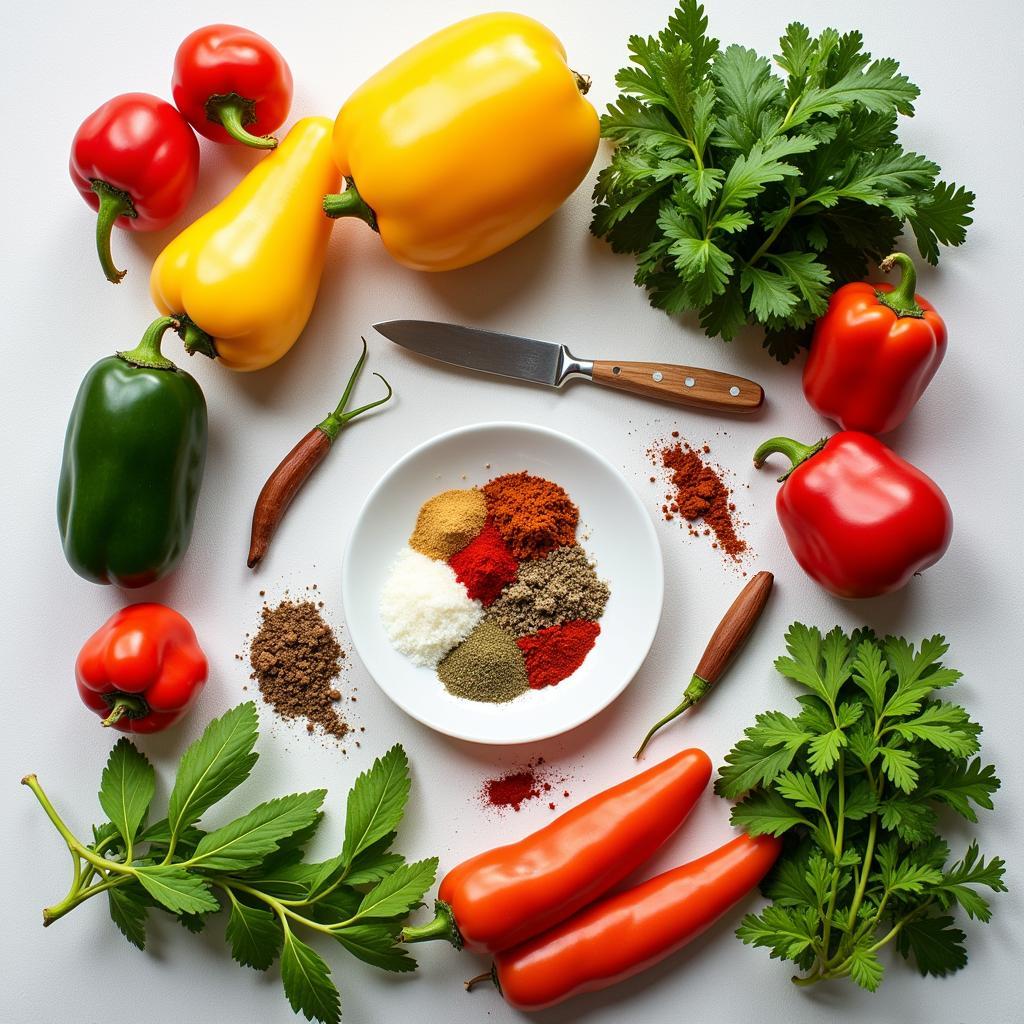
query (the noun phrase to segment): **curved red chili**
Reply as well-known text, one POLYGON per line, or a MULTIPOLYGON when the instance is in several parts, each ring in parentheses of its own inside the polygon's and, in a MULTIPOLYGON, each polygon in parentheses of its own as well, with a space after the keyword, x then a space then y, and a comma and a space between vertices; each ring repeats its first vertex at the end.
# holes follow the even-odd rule
POLYGON ((175 56, 172 89, 174 101, 185 118, 200 134, 216 142, 235 143, 266 149, 275 147, 278 141, 270 134, 284 123, 291 105, 293 85, 290 69, 278 50, 266 39, 247 29, 227 24, 214 24, 194 30, 180 45, 175 56))
POLYGON ((101 265, 109 282, 118 283, 126 275, 113 264, 109 240, 114 225, 130 231, 155 231, 166 227, 182 213, 193 193, 198 176, 200 155, 198 143, 191 128, 176 108, 160 98, 144 93, 129 93, 114 97, 84 119, 73 139, 69 167, 72 180, 87 203, 97 212, 96 243, 101 265))

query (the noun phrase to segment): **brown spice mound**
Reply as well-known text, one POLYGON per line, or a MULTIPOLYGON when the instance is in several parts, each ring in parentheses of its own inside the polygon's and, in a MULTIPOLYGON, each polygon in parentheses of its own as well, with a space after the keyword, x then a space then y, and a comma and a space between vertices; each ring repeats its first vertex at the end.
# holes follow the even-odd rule
POLYGON ((252 641, 250 652, 253 679, 257 681, 264 700, 272 705, 277 714, 287 719, 306 717, 310 733, 317 724, 328 734, 340 739, 352 729, 338 714, 336 703, 342 695, 332 682, 338 676, 343 652, 334 634, 312 601, 284 601, 275 607, 263 606, 261 626, 252 641))
POLYGON ((574 543, 580 512, 563 488, 548 480, 521 471, 496 477, 483 487, 489 515, 514 556, 519 559, 534 559, 543 557, 553 549, 574 543))
MULTIPOLYGON (((710 454, 710 447, 706 444, 698 451, 685 442, 676 442, 653 448, 649 454, 669 472, 672 491, 662 509, 663 517, 670 522, 677 514, 690 523, 701 519, 717 539, 714 545, 736 563, 748 550, 748 543, 739 536, 735 505, 731 500, 731 491, 724 482, 720 468, 714 467, 702 459, 701 454, 710 454)), ((691 525, 690 532, 695 535, 700 532, 691 525)))

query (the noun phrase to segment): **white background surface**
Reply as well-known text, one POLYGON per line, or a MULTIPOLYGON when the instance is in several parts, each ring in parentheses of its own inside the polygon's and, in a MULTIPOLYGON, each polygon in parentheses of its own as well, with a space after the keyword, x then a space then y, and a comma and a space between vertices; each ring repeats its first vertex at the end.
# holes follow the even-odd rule
MULTIPOLYGON (((968 243, 920 282, 950 326, 950 354, 925 398, 893 443, 943 485, 957 514, 953 544, 941 564, 896 596, 854 606, 833 600, 804 578, 787 551, 773 513, 774 473, 752 471, 749 454, 761 439, 781 431, 808 440, 828 429, 802 401, 797 367, 777 367, 751 337, 727 347, 656 311, 631 283, 632 264, 587 234, 591 177, 555 218, 520 244, 479 266, 437 277, 399 268, 359 222, 337 225, 318 305, 303 340, 282 363, 256 376, 237 376, 197 358, 189 366, 205 388, 211 415, 210 453, 194 542, 179 572, 141 596, 168 602, 192 620, 212 663, 211 682, 187 723, 144 742, 165 790, 177 755, 211 717, 245 697, 246 667, 234 658, 258 617, 261 587, 271 596, 316 582, 344 638, 339 560, 356 510, 382 471, 423 437, 470 422, 509 417, 550 425, 587 440, 623 470, 654 513, 656 496, 642 450, 653 436, 677 428, 733 470, 758 567, 775 571, 778 589, 743 660, 706 706, 657 741, 652 755, 700 744, 717 764, 756 712, 792 701, 790 687, 770 668, 788 622, 869 624, 915 638, 942 630, 953 644, 949 661, 966 673, 958 692, 985 727, 984 756, 998 765, 1005 786, 978 831, 985 851, 1006 855, 1011 894, 998 897, 991 926, 967 925, 970 967, 950 980, 924 979, 896 964, 875 998, 846 984, 802 993, 789 984, 789 969, 732 938, 736 917, 640 979, 538 1016, 542 1022, 739 1022, 877 1021, 1009 1023, 1023 1018, 1020 990, 1023 797, 1020 778, 1021 383, 1020 12, 1011 0, 964 6, 927 1, 710 3, 714 35, 772 53, 788 19, 863 31, 875 54, 897 56, 924 94, 901 137, 979 195, 968 243), (278 457, 334 404, 370 322, 404 315, 445 319, 568 341, 582 356, 656 358, 716 366, 760 379, 770 398, 759 420, 728 423, 582 387, 562 395, 437 368, 372 337, 371 367, 392 379, 399 397, 381 416, 355 424, 299 499, 257 577, 244 568, 252 499, 278 457)), ((111 740, 73 693, 72 664, 80 643, 127 598, 77 579, 62 560, 53 513, 63 430, 79 381, 94 359, 135 342, 153 315, 147 292, 149 262, 172 235, 115 237, 115 258, 131 272, 118 289, 104 283, 92 251, 92 217, 67 179, 67 146, 81 118, 115 93, 139 89, 168 95, 174 48, 189 30, 214 19, 242 23, 270 37, 290 61, 297 83, 292 115, 333 114, 348 92, 379 66, 435 28, 484 9, 478 1, 347 3, 266 2, 86 4, 4 4, 1 38, 4 117, 3 372, 4 713, 0 717, 3 909, 0 1021, 22 1024, 119 1019, 290 1022, 276 971, 262 977, 231 962, 219 920, 200 939, 163 920, 151 928, 151 949, 140 954, 117 934, 98 899, 43 932, 39 910, 65 893, 69 866, 64 846, 18 779, 34 770, 71 823, 82 830, 97 818, 96 783, 111 740)), ((255 776, 221 814, 269 795, 325 785, 333 802, 315 852, 327 855, 341 827, 341 801, 354 775, 398 738, 411 754, 415 786, 399 847, 412 856, 440 854, 443 870, 487 845, 515 837, 551 819, 541 804, 501 819, 484 815, 474 797, 484 777, 538 753, 570 773, 576 801, 633 772, 630 753, 647 722, 672 703, 739 583, 705 542, 658 521, 667 574, 665 613, 651 656, 630 689, 600 717, 567 736, 524 750, 493 750, 451 741, 422 728, 389 704, 356 662, 342 684, 365 731, 362 747, 343 756, 261 710, 264 729, 255 776)), ((420 974, 394 979, 330 949, 347 1022, 519 1020, 491 990, 465 996, 460 985, 482 962, 437 944, 420 949, 420 974)), ((544 19, 566 43, 573 66, 593 75, 595 104, 610 101, 629 33, 658 31, 670 13, 670 0, 618 3, 517 1, 516 8, 544 19)), ((673 866, 728 839, 727 806, 710 793, 650 870, 673 866)), ((219 199, 260 156, 202 141, 202 179, 186 221, 219 199)))

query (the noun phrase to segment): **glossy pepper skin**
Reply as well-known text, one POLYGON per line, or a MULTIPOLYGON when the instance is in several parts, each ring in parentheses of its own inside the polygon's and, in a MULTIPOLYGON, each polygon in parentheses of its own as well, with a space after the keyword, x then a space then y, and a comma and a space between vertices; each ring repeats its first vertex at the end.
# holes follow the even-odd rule
POLYGON ((418 270, 443 271, 473 264, 514 243, 547 219, 578 186, 591 166, 599 141, 598 116, 582 94, 589 82, 569 69, 562 43, 539 22, 518 14, 494 13, 465 19, 423 40, 366 81, 343 105, 334 126, 334 157, 349 186, 343 195, 326 197, 325 208, 331 216, 359 215, 379 231, 384 246, 397 261, 418 270))
POLYGON ((891 431, 902 423, 918 401, 944 358, 947 340, 946 324, 925 298, 915 294, 916 272, 910 257, 896 252, 881 263, 883 271, 899 265, 903 276, 898 285, 853 282, 835 291, 825 315, 817 322, 803 377, 804 394, 813 408, 845 429, 877 434, 891 431))
POLYGON ((784 477, 776 498, 777 513, 792 552, 803 569, 826 590, 841 598, 872 598, 901 588, 914 576, 937 562, 947 550, 953 530, 952 511, 942 491, 931 479, 871 435, 846 430, 809 447, 787 438, 774 438, 764 443, 753 456, 758 468, 771 453, 780 452, 789 457, 794 466, 784 477))
POLYGON ((172 93, 176 106, 197 132, 213 141, 269 149, 277 145, 277 140, 270 134, 286 120, 292 100, 293 82, 289 66, 276 48, 264 38, 247 29, 227 24, 214 24, 197 29, 184 39, 176 52, 172 82, 172 93))
POLYGON ((771 836, 749 837, 743 834, 726 845, 702 857, 593 904, 550 930, 495 956, 492 977, 507 1003, 520 1010, 537 1010, 560 1003, 574 995, 606 988, 659 962, 695 938, 759 883, 778 857, 782 842, 771 836))
POLYGON ((147 585, 165 576, 177 566, 189 545, 203 472, 207 443, 207 408, 197 381, 160 354, 160 337, 175 322, 168 317, 154 321, 135 350, 102 359, 89 370, 80 387, 67 427, 58 492, 58 525, 65 555, 72 568, 88 581, 131 588, 147 585))
POLYGON ((200 155, 196 136, 177 109, 166 101, 145 93, 128 93, 110 99, 85 119, 77 131, 72 144, 69 168, 72 180, 88 205, 97 212, 96 241, 100 262, 108 282, 119 283, 126 273, 113 264, 109 245, 113 226, 132 231, 157 231, 171 224, 183 211, 193 194, 198 175, 200 155))
POLYGON ((115 613, 83 646, 76 661, 76 681, 83 703, 103 719, 103 724, 128 733, 149 733, 161 731, 177 722, 191 707, 206 682, 208 671, 207 660, 188 621, 173 609, 158 603, 141 603, 128 606, 115 613))
POLYGON ((711 762, 703 751, 690 748, 572 808, 550 824, 518 842, 482 853, 451 870, 441 882, 435 921, 421 928, 405 928, 405 942, 447 937, 455 946, 490 952, 509 948, 553 926, 600 896, 645 862, 681 825, 711 777, 711 762))
POLYGON ((159 255, 151 271, 150 291, 158 310, 181 320, 186 350, 216 357, 232 370, 251 371, 269 366, 287 353, 303 331, 315 303, 332 225, 319 208, 323 192, 337 186, 339 177, 330 152, 331 121, 313 116, 297 122, 277 148, 257 164, 224 200, 180 233, 159 255))

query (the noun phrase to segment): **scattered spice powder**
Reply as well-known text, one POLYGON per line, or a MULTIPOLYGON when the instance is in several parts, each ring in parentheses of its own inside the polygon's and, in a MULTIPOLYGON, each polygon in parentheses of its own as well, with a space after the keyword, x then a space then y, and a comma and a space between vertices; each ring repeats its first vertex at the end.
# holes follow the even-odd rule
POLYGON ((451 557, 449 564, 455 572, 457 580, 465 586, 470 598, 478 600, 486 607, 493 603, 505 586, 515 580, 519 564, 511 554, 496 527, 489 521, 481 532, 462 550, 451 557))
POLYGON ((448 692, 455 696, 476 701, 503 703, 513 700, 529 689, 524 656, 510 635, 494 623, 484 621, 473 630, 465 640, 451 651, 439 662, 437 673, 448 692))
POLYGON ((558 683, 574 673, 581 665, 594 645, 601 628, 596 622, 582 621, 571 621, 561 625, 547 628, 535 634, 518 639, 517 644, 525 655, 528 680, 531 688, 538 689, 558 683))
POLYGON ((666 522, 678 516, 687 521, 690 535, 715 535, 714 547, 719 549, 730 559, 737 564, 749 549, 747 542, 739 536, 738 530, 740 525, 730 489, 724 482, 724 470, 709 463, 702 456, 711 454, 710 446, 705 444, 698 450, 684 440, 654 445, 648 452, 649 458, 669 471, 671 489, 661 510, 666 522), (699 520, 707 527, 702 531, 693 524, 699 520))
POLYGON ((564 489, 557 484, 522 471, 496 477, 483 487, 489 515, 514 556, 520 559, 539 559, 554 549, 574 542, 580 512, 564 489))
POLYGON ((597 577, 595 568, 581 547, 574 545, 555 549, 543 559, 521 563, 516 581, 507 587, 487 611, 486 617, 518 638, 573 620, 595 621, 601 617, 610 595, 609 586, 597 577))
MULTIPOLYGON (((486 807, 502 809, 510 808, 517 813, 523 803, 534 799, 551 797, 555 785, 564 785, 568 780, 567 776, 556 777, 542 757, 538 757, 526 765, 485 781, 480 792, 481 803, 486 807)), ((548 801, 548 808, 555 810, 555 801, 548 801)), ((563 789, 563 797, 567 799, 570 795, 568 789, 563 789)))
POLYGON ((480 490, 474 488, 447 490, 427 500, 420 509, 409 544, 413 549, 431 558, 445 561, 468 544, 483 528, 487 515, 485 498, 480 490))
POLYGON ((256 680, 264 700, 272 706, 277 714, 286 719, 306 718, 309 732, 318 724, 327 734, 341 739, 352 729, 340 716, 336 706, 342 695, 333 682, 339 674, 344 652, 314 603, 310 601, 295 602, 286 600, 274 607, 264 606, 261 613, 262 622, 250 646, 251 678, 256 680))

